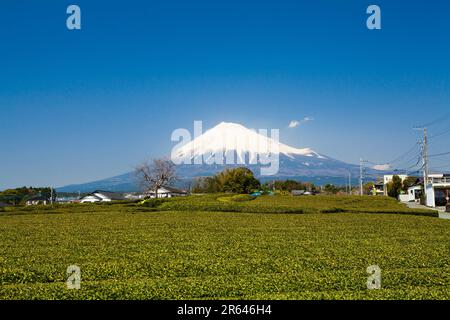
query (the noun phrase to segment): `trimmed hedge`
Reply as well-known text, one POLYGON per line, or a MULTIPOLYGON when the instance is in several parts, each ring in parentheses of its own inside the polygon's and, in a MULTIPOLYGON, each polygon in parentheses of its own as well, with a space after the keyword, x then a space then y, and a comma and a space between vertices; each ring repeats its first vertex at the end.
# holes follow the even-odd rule
POLYGON ((265 213, 295 213, 299 214, 306 213, 370 213, 403 214, 419 215, 437 217, 438 211, 423 209, 410 209, 393 199, 385 197, 334 196, 297 197, 287 196, 267 196, 253 197, 249 195, 203 195, 199 196, 184 197, 165 199, 160 199, 153 204, 144 203, 145 206, 157 209, 163 211, 199 211, 222 212, 265 213))

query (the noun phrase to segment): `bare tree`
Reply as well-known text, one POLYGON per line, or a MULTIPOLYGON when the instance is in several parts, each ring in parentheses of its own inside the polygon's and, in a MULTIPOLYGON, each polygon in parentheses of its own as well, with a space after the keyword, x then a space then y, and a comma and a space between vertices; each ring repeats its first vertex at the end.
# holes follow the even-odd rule
POLYGON ((151 161, 145 161, 137 166, 135 169, 135 174, 140 184, 143 188, 145 192, 154 191, 157 199, 158 191, 162 186, 170 183, 176 178, 175 173, 176 172, 174 163, 168 159, 154 159, 151 161))

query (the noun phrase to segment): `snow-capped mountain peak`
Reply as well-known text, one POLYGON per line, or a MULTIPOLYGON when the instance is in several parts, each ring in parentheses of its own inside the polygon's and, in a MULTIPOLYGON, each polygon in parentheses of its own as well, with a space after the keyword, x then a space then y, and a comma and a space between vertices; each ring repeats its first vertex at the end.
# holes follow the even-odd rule
POLYGON ((258 131, 247 128, 241 124, 228 122, 222 122, 178 148, 172 153, 175 158, 183 158, 210 157, 211 154, 226 154, 235 151, 240 159, 244 154, 248 154, 249 160, 253 159, 258 155, 270 153, 271 154, 283 154, 292 159, 296 155, 325 159, 325 157, 309 148, 295 148, 279 142, 277 137, 272 136, 271 130, 260 130, 258 131))

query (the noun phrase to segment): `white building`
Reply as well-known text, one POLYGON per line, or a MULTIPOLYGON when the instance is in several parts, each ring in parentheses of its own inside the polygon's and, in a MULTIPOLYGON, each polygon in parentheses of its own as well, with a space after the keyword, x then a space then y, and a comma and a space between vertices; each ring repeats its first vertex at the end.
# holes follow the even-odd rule
POLYGON ((426 205, 430 207, 443 206, 449 203, 450 187, 450 174, 429 174, 428 179, 426 186, 426 205))
POLYGON ((413 186, 409 188, 406 194, 400 194, 399 196, 399 200, 402 202, 419 202, 423 191, 422 188, 422 186, 413 186))
MULTIPOLYGON (((167 186, 163 186, 157 190, 157 198, 169 198, 179 196, 186 196, 187 192, 186 191, 167 186)), ((146 196, 148 196, 151 198, 155 198, 155 194, 154 190, 153 190, 146 192, 146 196)))
POLYGON ((106 202, 109 202, 115 200, 123 200, 125 199, 123 195, 119 193, 104 191, 98 190, 81 198, 80 201, 82 203, 106 202))
POLYGON ((144 199, 145 195, 144 194, 132 192, 133 193, 126 193, 123 195, 125 199, 132 200, 137 200, 144 199))
POLYGON ((30 198, 24 203, 27 205, 46 205, 51 203, 50 199, 44 196, 37 196, 30 198))

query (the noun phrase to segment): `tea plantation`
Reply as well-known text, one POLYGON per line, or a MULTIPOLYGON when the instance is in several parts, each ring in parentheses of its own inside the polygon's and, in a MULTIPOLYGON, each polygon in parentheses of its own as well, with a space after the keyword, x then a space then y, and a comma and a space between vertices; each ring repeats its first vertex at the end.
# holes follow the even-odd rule
POLYGON ((434 211, 410 210, 393 200, 382 197, 317 196, 313 197, 266 196, 255 199, 240 196, 212 195, 173 199, 169 201, 150 200, 144 203, 82 204, 10 208, 0 214, 0 299, 450 299, 450 221, 436 218, 434 211), (377 264, 381 269, 381 289, 368 291, 366 267, 377 264), (78 265, 81 270, 81 286, 79 290, 66 288, 68 265, 78 265))

